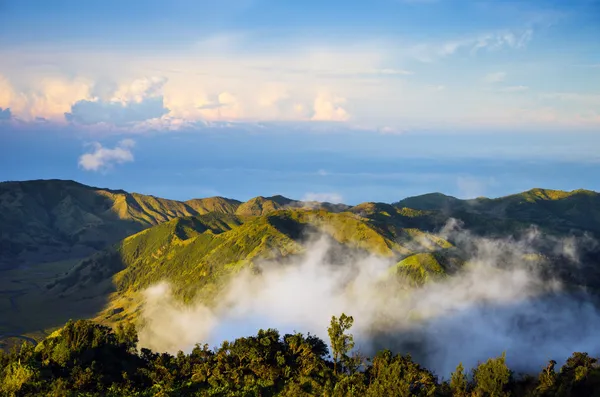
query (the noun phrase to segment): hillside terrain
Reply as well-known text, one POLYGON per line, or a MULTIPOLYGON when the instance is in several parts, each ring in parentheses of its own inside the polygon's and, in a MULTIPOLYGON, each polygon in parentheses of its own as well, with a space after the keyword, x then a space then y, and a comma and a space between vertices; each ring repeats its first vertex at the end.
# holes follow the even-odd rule
POLYGON ((0 184, 0 269, 40 263, 82 258, 107 247, 126 237, 152 226, 180 217, 205 214, 211 212, 235 214, 246 216, 259 215, 286 207, 316 206, 334 210, 346 207, 323 203, 304 203, 279 196, 271 197, 257 197, 245 203, 221 197, 194 199, 183 202, 123 191, 91 187, 73 181, 53 180, 38 180, 22 182, 4 182, 0 184))
POLYGON ((493 199, 487 198, 479 198, 467 200, 463 200, 437 193, 407 198, 394 204, 397 207, 407 207, 422 210, 434 210, 460 218, 479 215, 495 219, 513 220, 520 222, 527 222, 537 225, 554 232, 563 232, 586 231, 596 234, 600 233, 600 196, 597 192, 581 189, 569 192, 536 188, 526 192, 493 199))
POLYGON ((556 252, 554 240, 538 247, 545 266, 569 284, 594 290, 600 287, 599 250, 595 241, 600 231, 600 194, 588 191, 563 192, 538 189, 497 199, 462 200, 438 194, 413 197, 391 204, 369 202, 353 206, 324 203, 306 203, 279 196, 254 198, 244 203, 235 200, 217 197, 180 202, 116 190, 93 188, 72 181, 46 181, 8 182, 0 184, 1 263, 4 268, 0 282, 0 333, 17 333, 39 337, 71 318, 92 318, 110 324, 136 319, 142 303, 140 292, 157 282, 168 281, 173 286, 175 297, 185 303, 198 298, 212 305, 229 277, 246 268, 258 274, 265 263, 284 263, 304 256, 316 238, 327 239, 330 260, 343 265, 346 258, 377 256, 395 264, 389 273, 403 285, 417 286, 453 274, 469 260, 466 243, 443 232, 450 220, 455 219, 474 236, 517 238, 530 232, 532 225, 548 236, 585 236, 590 243, 579 250, 577 259, 556 252))

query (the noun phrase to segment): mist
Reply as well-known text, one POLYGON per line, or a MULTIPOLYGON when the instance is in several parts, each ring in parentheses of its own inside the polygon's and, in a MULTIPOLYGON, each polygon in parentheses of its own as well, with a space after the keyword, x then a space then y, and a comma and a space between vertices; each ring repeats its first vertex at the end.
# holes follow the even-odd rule
MULTIPOLYGON (((552 358, 560 364, 575 351, 584 351, 593 355, 600 352, 600 340, 596 334, 600 326, 600 316, 594 298, 584 291, 567 288, 554 274, 553 269, 539 252, 543 247, 552 247, 551 252, 566 259, 561 265, 576 271, 579 265, 579 251, 595 242, 587 236, 560 239, 544 235, 534 228, 518 238, 486 238, 476 236, 461 228, 458 222, 451 220, 438 234, 458 246, 466 261, 462 268, 448 270, 449 276, 432 280, 421 287, 414 287, 394 276, 397 261, 363 253, 344 251, 327 235, 307 237, 304 254, 281 261, 264 261, 256 265, 258 271, 243 270, 233 276, 216 300, 216 307, 207 307, 201 301, 187 306, 174 299, 169 283, 160 283, 146 290, 142 316, 143 327, 139 331, 140 345, 157 351, 188 352, 198 343, 217 347, 222 341, 255 334, 259 329, 276 328, 281 334, 294 332, 313 333, 328 342, 327 331, 331 318, 343 312, 354 317, 353 332, 357 348, 364 354, 373 354, 379 349, 388 348, 397 353, 411 353, 414 359, 446 379, 460 361, 467 369, 506 351, 508 365, 519 372, 538 372, 552 358)), ((413 241, 415 248, 421 243, 413 241)))

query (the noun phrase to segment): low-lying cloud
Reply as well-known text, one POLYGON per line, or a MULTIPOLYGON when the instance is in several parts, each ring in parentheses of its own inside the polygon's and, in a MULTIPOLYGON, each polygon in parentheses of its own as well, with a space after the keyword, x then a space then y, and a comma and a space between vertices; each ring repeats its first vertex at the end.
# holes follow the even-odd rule
MULTIPOLYGON (((420 287, 412 287, 393 277, 396 261, 374 256, 340 253, 338 245, 329 238, 321 238, 306 244, 306 253, 285 263, 263 262, 258 265, 260 272, 241 271, 234 277, 216 300, 216 307, 208 307, 201 303, 183 305, 174 298, 167 282, 145 290, 146 301, 142 313, 144 326, 140 331, 140 344, 159 351, 189 351, 197 342, 217 346, 221 341, 254 334, 260 328, 276 328, 283 332, 312 332, 327 341, 327 328, 332 315, 349 314, 355 317, 354 333, 358 348, 364 353, 373 354, 377 349, 388 348, 400 353, 410 352, 417 360, 445 378, 461 361, 467 368, 506 351, 509 365, 516 370, 538 372, 551 358, 560 362, 577 350, 595 354, 600 353, 600 340, 596 337, 600 316, 591 297, 584 292, 571 293, 553 274, 551 265, 536 251, 548 243, 547 238, 534 229, 521 238, 494 239, 478 237, 460 229, 458 223, 450 222, 439 234, 459 245, 467 260, 464 266, 449 276, 434 280, 420 287)), ((592 240, 571 238, 557 246, 567 266, 578 261, 577 251, 592 240)))
POLYGON ((311 203, 309 202, 327 202, 335 204, 343 203, 343 198, 340 194, 333 192, 322 192, 324 193, 307 192, 300 201, 311 203))
POLYGON ((88 171, 105 171, 112 168, 117 164, 121 164, 134 161, 132 150, 136 143, 131 139, 123 139, 112 149, 104 147, 99 143, 95 141, 92 145, 94 149, 89 153, 82 154, 79 159, 79 166, 88 171))

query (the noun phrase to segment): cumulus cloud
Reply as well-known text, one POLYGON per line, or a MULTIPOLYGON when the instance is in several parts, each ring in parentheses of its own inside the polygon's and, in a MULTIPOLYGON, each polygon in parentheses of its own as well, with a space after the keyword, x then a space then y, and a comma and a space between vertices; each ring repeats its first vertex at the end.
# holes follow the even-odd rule
POLYGON ((145 121, 151 119, 159 118, 168 113, 168 109, 164 108, 162 96, 158 98, 148 98, 140 102, 130 102, 132 103, 94 101, 82 100, 75 103, 71 108, 70 112, 65 113, 65 117, 67 121, 88 125, 101 123, 105 123, 117 125, 125 125, 145 121))
POLYGON ((104 171, 112 168, 116 164, 121 164, 134 161, 134 157, 131 149, 135 146, 135 142, 130 139, 121 140, 113 149, 104 147, 98 142, 92 143, 93 149, 91 152, 83 154, 79 159, 79 164, 84 170, 93 171, 104 171))
POLYGON ((31 87, 29 90, 23 91, 18 90, 5 79, 0 76, 0 106, 10 107, 13 116, 26 121, 34 121, 38 116, 53 121, 59 121, 64 112, 68 111, 75 102, 82 99, 90 99, 89 95, 92 84, 89 80, 82 78, 68 78, 53 76, 34 76, 29 79, 27 84, 31 87))
MULTIPOLYGON (((392 277, 396 264, 388 259, 374 256, 343 254, 338 245, 326 236, 307 243, 305 253, 285 263, 263 262, 256 265, 261 272, 242 271, 234 276, 215 301, 216 307, 208 307, 199 302, 184 306, 173 297, 168 284, 162 283, 147 290, 142 311, 143 326, 140 332, 140 344, 161 351, 188 351, 197 343, 219 344, 223 340, 254 334, 259 328, 273 327, 283 332, 311 332, 327 340, 326 330, 332 315, 351 314, 355 319, 354 333, 360 350, 371 353, 386 346, 402 353, 410 352, 421 363, 446 378, 460 361, 467 367, 474 367, 478 362, 506 351, 509 364, 519 371, 538 371, 549 359, 564 360, 575 351, 586 351, 592 354, 600 353, 600 341, 596 338, 600 315, 590 296, 584 293, 570 294, 552 274, 551 267, 537 253, 542 245, 566 247, 560 255, 576 252, 588 241, 571 238, 565 241, 547 238, 534 229, 519 238, 497 239, 477 237, 461 229, 459 223, 452 220, 439 232, 440 236, 454 242, 465 254, 466 264, 462 267, 448 267, 449 276, 433 280, 420 287, 392 277)), ((569 266, 569 260, 560 266, 569 266)))
POLYGON ((106 101, 97 97, 90 100, 79 100, 71 106, 70 112, 65 112, 64 116, 68 121, 86 125, 105 123, 122 126, 159 118, 169 113, 163 102, 162 89, 167 80, 160 77, 154 77, 135 80, 130 84, 119 87, 110 100, 106 101))
POLYGON ((9 82, 4 76, 0 74, 0 107, 7 108, 11 106, 13 97, 13 88, 9 82))
POLYGON ((350 117, 347 111, 343 108, 340 105, 346 102, 345 98, 335 97, 322 93, 315 98, 313 105, 313 111, 314 113, 311 119, 317 121, 347 121, 350 117))
POLYGON ((11 59, 0 67, 0 94, 0 108, 10 108, 14 118, 30 121, 42 116, 51 122, 66 120, 100 129, 116 123, 128 130, 140 130, 147 125, 170 129, 176 119, 179 126, 214 121, 305 121, 313 119, 327 121, 352 121, 375 129, 379 125, 399 125, 419 128, 491 126, 525 126, 529 128, 537 124, 555 124, 544 119, 523 122, 511 109, 535 106, 537 101, 540 106, 554 107, 564 124, 597 126, 598 116, 578 117, 596 111, 597 105, 587 101, 578 108, 560 106, 560 98, 548 98, 528 93, 512 98, 520 103, 502 101, 497 98, 499 90, 474 90, 462 84, 481 64, 458 71, 454 84, 461 93, 458 97, 444 93, 443 86, 424 87, 404 77, 412 73, 414 58, 430 62, 446 57, 466 55, 487 51, 523 48, 532 37, 532 31, 514 29, 479 34, 474 33, 448 40, 443 38, 434 42, 398 42, 400 38, 389 40, 383 37, 368 39, 353 38, 324 42, 322 37, 310 42, 296 37, 293 45, 261 45, 259 51, 246 51, 258 42, 254 34, 214 36, 198 47, 182 47, 150 56, 131 47, 128 52, 93 48, 62 49, 42 51, 26 46, 16 51, 0 49, 0 59, 11 59), (349 104, 330 95, 314 95, 321 90, 340 98, 347 98, 349 104), (162 77, 135 78, 153 72, 162 77), (55 70, 68 70, 68 75, 58 75, 55 70), (218 100, 222 94, 235 97, 218 100), (31 68, 32 58, 40 65, 31 68), (432 113, 432 103, 440 104, 432 113))

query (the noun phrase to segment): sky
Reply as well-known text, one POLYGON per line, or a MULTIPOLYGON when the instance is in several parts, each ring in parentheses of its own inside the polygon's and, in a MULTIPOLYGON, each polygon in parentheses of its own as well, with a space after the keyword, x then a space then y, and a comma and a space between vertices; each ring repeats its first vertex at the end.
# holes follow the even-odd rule
POLYGON ((366 201, 397 201, 407 196, 437 191, 461 197, 498 196, 538 187, 572 190, 581 187, 600 191, 600 153, 600 0, 481 0, 348 0, 342 1, 222 0, 215 2, 200 0, 56 1, 0 0, 0 180, 71 179, 95 186, 117 188, 176 199, 221 195, 244 200, 260 195, 282 194, 296 199, 313 198, 350 203, 366 201))

